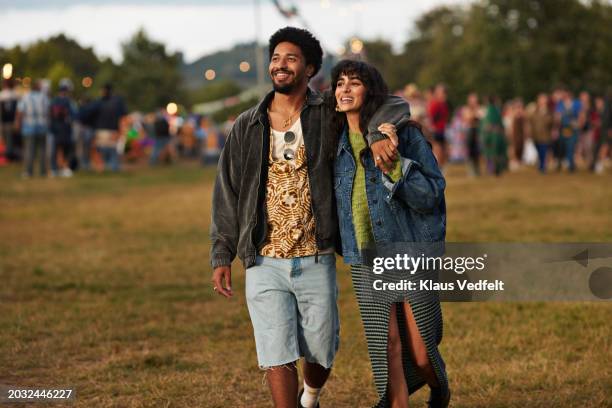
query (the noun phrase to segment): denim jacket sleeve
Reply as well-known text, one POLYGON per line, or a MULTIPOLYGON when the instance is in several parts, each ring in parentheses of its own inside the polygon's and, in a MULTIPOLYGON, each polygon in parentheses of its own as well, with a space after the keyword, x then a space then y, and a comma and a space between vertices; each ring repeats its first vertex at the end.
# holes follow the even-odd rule
POLYGON ((411 126, 406 126, 398 131, 400 159, 402 168, 402 178, 395 183, 387 176, 383 174, 383 183, 388 190, 387 202, 396 197, 414 210, 423 213, 431 213, 438 206, 444 195, 445 181, 430 146, 418 128, 411 126))
POLYGON ((240 158, 241 147, 239 141, 239 121, 237 121, 230 132, 218 162, 217 174, 213 191, 211 225, 210 229, 211 243, 210 261, 213 268, 220 266, 229 266, 236 255, 239 235, 238 215, 237 211, 240 186, 241 163, 240 158))
POLYGON ((374 114, 368 125, 368 132, 366 136, 369 146, 376 142, 388 138, 376 129, 383 123, 391 123, 397 126, 401 119, 404 121, 410 117, 410 110, 409 105, 403 98, 393 95, 389 95, 385 101, 374 114))

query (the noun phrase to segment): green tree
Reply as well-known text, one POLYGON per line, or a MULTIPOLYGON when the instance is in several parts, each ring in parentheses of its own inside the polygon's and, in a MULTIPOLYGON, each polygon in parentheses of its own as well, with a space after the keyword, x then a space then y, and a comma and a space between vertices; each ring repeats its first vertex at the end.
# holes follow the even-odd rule
POLYGON ((189 100, 191 104, 202 103, 219 100, 220 99, 236 95, 240 93, 242 89, 238 84, 230 80, 223 80, 211 83, 193 91, 189 92, 189 100))
POLYGON ((548 91, 557 86, 564 85, 576 91, 585 89, 601 94, 612 81, 610 65, 612 58, 612 5, 608 2, 593 0, 480 0, 467 7, 438 7, 422 15, 416 22, 412 35, 400 55, 394 55, 389 44, 382 41, 366 42, 364 48, 367 59, 379 68, 392 89, 399 89, 406 83, 415 82, 423 88, 442 82, 449 84, 449 95, 452 102, 461 103, 469 92, 476 91, 482 94, 496 94, 506 99, 518 96, 531 100, 538 92, 548 91))
POLYGON ((396 89, 402 87, 405 83, 403 77, 400 72, 397 72, 399 56, 395 55, 393 52, 391 44, 387 41, 379 39, 374 41, 364 41, 364 51, 365 59, 380 71, 390 89, 396 89))
POLYGON ((122 45, 123 61, 118 68, 117 76, 117 89, 123 93, 131 109, 146 111, 151 111, 164 106, 171 101, 184 104, 184 92, 182 86, 182 79, 180 71, 181 58, 179 54, 168 54, 164 44, 150 40, 143 30, 139 30, 130 40, 122 45))
POLYGON ((59 60, 50 67, 46 76, 51 81, 54 92, 57 90, 60 80, 64 78, 68 78, 72 80, 74 85, 76 77, 72 68, 68 66, 64 63, 59 60))
POLYGON ((14 77, 19 78, 27 77, 34 78, 50 78, 55 89, 59 80, 65 77, 70 78, 75 85, 75 92, 78 97, 85 91, 80 85, 83 77, 89 76, 94 77, 101 65, 100 61, 91 48, 82 47, 75 41, 62 34, 44 40, 40 40, 25 48, 18 46, 8 49, 0 50, 0 63, 11 62, 14 68, 14 77))

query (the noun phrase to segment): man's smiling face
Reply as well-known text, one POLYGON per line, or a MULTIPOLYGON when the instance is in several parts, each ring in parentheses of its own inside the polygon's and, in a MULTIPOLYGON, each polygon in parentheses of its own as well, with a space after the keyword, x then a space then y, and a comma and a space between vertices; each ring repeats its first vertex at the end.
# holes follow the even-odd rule
POLYGON ((313 70, 312 66, 306 65, 306 61, 300 48, 295 44, 288 42, 281 42, 275 48, 269 66, 269 72, 273 85, 275 91, 284 94, 290 94, 297 89, 300 89, 302 85, 307 84, 313 70))

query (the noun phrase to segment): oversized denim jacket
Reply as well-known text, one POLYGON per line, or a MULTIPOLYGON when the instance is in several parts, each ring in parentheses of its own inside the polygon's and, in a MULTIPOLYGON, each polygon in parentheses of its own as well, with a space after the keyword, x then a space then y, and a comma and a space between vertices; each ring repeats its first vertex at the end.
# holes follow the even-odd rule
MULTIPOLYGON (((408 121, 404 120, 397 124, 402 175, 401 179, 394 182, 376 167, 370 149, 364 157, 366 177, 366 193, 374 238, 376 246, 403 242, 444 242, 446 230, 445 181, 430 146, 419 129, 408 121)), ((364 263, 364 257, 358 248, 352 217, 352 190, 356 166, 346 128, 339 139, 334 172, 334 185, 344 261, 349 264, 364 263)))

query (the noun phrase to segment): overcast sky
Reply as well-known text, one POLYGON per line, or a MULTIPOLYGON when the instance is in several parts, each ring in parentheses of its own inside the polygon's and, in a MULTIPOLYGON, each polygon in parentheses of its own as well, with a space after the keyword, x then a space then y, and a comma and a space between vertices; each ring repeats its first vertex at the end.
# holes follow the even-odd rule
MULTIPOLYGON (((120 45, 142 26, 153 39, 164 42, 171 51, 183 51, 186 61, 190 62, 206 54, 230 47, 238 42, 252 41, 255 37, 255 0, 182 0, 178 1, 144 0, 59 0, 53 1, 31 0, 0 0, 0 46, 9 47, 19 44, 25 44, 63 32, 85 46, 92 46, 98 55, 111 57, 116 61, 120 61, 120 45)), ((436 6, 444 4, 468 4, 471 0, 306 0, 296 1, 280 0, 283 6, 296 4, 304 21, 327 49, 336 51, 352 34, 368 39, 380 37, 392 42, 398 50, 406 40, 416 18, 424 12, 436 6)), ((261 21, 260 42, 265 42, 274 31, 286 25, 305 26, 299 19, 287 20, 278 13, 270 0, 259 0, 261 21)))

